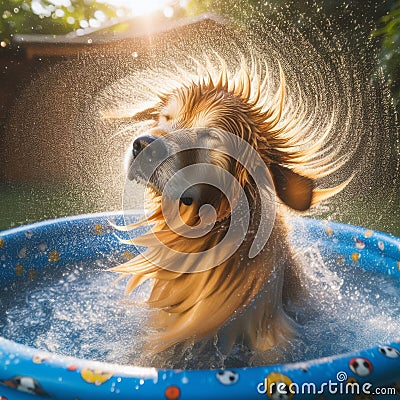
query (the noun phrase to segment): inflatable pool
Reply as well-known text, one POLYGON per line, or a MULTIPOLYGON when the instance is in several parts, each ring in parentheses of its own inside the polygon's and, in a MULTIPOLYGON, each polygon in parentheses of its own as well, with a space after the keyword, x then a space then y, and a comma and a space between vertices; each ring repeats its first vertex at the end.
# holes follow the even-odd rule
MULTIPOLYGON (((225 370, 164 370, 116 365, 63 356, 34 349, 2 338, 0 342, 0 400, 31 399, 35 397, 70 400, 109 399, 165 399, 169 400, 186 399, 276 399, 307 398, 314 399, 337 398, 340 393, 343 398, 353 398, 355 393, 373 398, 398 399, 400 395, 400 341, 389 343, 377 343, 376 347, 354 353, 297 363, 225 370)), ((132 246, 122 245, 110 226, 110 219, 121 224, 124 217, 121 213, 77 216, 42 222, 0 232, 0 279, 3 284, 33 277, 49 264, 62 267, 68 263, 103 259, 111 253, 117 262, 133 251, 132 246)), ((400 240, 392 236, 353 226, 302 218, 294 224, 293 239, 297 246, 302 246, 311 241, 317 242, 325 257, 338 259, 347 264, 400 278, 400 240)))

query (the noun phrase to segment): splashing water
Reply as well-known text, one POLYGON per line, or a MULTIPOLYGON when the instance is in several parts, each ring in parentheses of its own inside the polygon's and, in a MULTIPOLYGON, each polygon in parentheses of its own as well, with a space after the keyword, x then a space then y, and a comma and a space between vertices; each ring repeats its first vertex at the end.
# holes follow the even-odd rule
POLYGON ((310 294, 306 304, 291 308, 290 313, 299 325, 299 336, 286 345, 263 353, 254 353, 243 347, 237 345, 228 357, 219 351, 217 340, 206 345, 201 344, 182 352, 178 346, 157 356, 141 354, 146 338, 146 321, 151 312, 146 306, 140 305, 149 293, 149 286, 139 287, 131 298, 123 298, 124 282, 115 283, 115 275, 104 272, 104 263, 73 265, 58 271, 44 271, 43 278, 35 283, 15 283, 2 289, 0 300, 1 309, 0 334, 8 339, 44 350, 88 359, 146 366, 178 368, 224 368, 301 361, 362 349, 394 340, 400 329, 400 281, 353 267, 338 267, 332 263, 324 264, 317 248, 310 248, 305 251, 310 294))
POLYGON ((317 358, 335 354, 358 350, 378 344, 390 343, 399 335, 396 331, 400 325, 400 283, 398 279, 386 277, 376 272, 369 272, 350 266, 338 266, 334 261, 328 261, 325 267, 317 249, 310 249, 306 253, 310 270, 307 279, 311 279, 311 294, 309 310, 314 310, 302 316, 305 311, 297 310, 300 323, 304 323, 300 330, 300 337, 307 339, 294 340, 291 344, 293 361, 300 358, 304 359, 317 358))

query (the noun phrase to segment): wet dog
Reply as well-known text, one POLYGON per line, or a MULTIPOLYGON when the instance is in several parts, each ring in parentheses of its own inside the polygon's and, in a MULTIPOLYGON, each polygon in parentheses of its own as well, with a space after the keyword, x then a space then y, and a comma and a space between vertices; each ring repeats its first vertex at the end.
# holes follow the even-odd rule
POLYGON ((179 83, 171 90, 160 93, 157 103, 130 116, 135 121, 146 120, 153 121, 147 132, 134 140, 128 170, 129 178, 145 182, 150 191, 153 208, 146 220, 125 229, 149 223, 151 230, 129 242, 147 247, 144 252, 112 270, 129 276, 127 292, 131 292, 145 281, 151 280, 151 291, 148 301, 149 306, 156 310, 149 322, 153 333, 149 347, 152 352, 159 352, 179 343, 186 345, 217 337, 224 351, 229 352, 235 342, 263 352, 295 336, 296 324, 285 312, 286 305, 307 295, 302 276, 302 265, 292 248, 288 237, 287 210, 303 211, 340 191, 347 183, 327 189, 317 188, 317 180, 333 172, 340 166, 333 154, 323 151, 329 132, 316 135, 309 129, 301 109, 286 103, 286 91, 284 75, 281 68, 276 93, 269 94, 269 79, 261 79, 261 67, 253 61, 249 68, 244 62, 236 72, 230 72, 222 60, 218 68, 204 67, 198 78, 179 83), (248 206, 245 211, 235 212, 244 197, 248 206), (254 251, 252 245, 264 235, 266 240, 254 251), (255 170, 266 178, 258 183, 255 170), (227 240, 229 228, 235 233, 227 240))

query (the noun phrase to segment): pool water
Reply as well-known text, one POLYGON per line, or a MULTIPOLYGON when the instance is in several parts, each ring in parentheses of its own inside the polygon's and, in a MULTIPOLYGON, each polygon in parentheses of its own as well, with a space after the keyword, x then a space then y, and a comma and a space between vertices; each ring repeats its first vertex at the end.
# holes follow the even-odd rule
POLYGON ((0 335, 19 343, 60 354, 95 360, 156 367, 201 369, 206 368, 229 368, 285 362, 303 361, 388 343, 396 338, 400 329, 400 283, 398 279, 331 262, 324 263, 317 248, 310 248, 303 252, 307 283, 310 294, 304 305, 292 305, 288 311, 299 325, 299 335, 285 346, 263 353, 255 353, 237 345, 228 357, 219 351, 217 341, 197 346, 182 351, 179 346, 158 356, 146 356, 141 352, 148 329, 145 322, 151 311, 143 303, 149 291, 149 286, 142 286, 129 297, 124 297, 125 280, 116 282, 116 275, 107 271, 106 262, 82 263, 61 268, 44 268, 34 281, 13 283, 2 287, 0 301, 0 335))

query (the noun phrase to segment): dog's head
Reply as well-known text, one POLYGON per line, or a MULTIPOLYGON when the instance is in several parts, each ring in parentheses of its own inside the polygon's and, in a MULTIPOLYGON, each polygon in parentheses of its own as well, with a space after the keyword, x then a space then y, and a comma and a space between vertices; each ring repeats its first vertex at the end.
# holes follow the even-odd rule
POLYGON ((211 73, 206 76, 185 84, 159 96, 159 102, 133 115, 133 120, 150 120, 154 122, 147 132, 134 140, 130 153, 128 178, 144 181, 156 196, 163 196, 180 202, 181 206, 190 207, 198 211, 204 204, 211 204, 221 219, 230 213, 230 207, 226 197, 235 187, 222 171, 228 172, 248 195, 254 195, 256 187, 249 165, 258 161, 249 161, 246 167, 242 159, 249 160, 253 149, 262 159, 264 166, 272 177, 276 193, 281 202, 296 210, 305 211, 313 204, 338 190, 327 191, 316 190, 315 179, 329 170, 326 159, 317 158, 323 142, 321 138, 313 143, 303 125, 301 113, 289 112, 284 108, 285 94, 285 84, 282 70, 279 89, 271 100, 268 96, 266 80, 261 82, 255 72, 244 67, 235 76, 230 76, 224 67, 215 77, 211 73), (311 159, 314 163, 313 168, 308 168, 311 159), (241 162, 237 157, 238 153, 242 158, 241 162))

